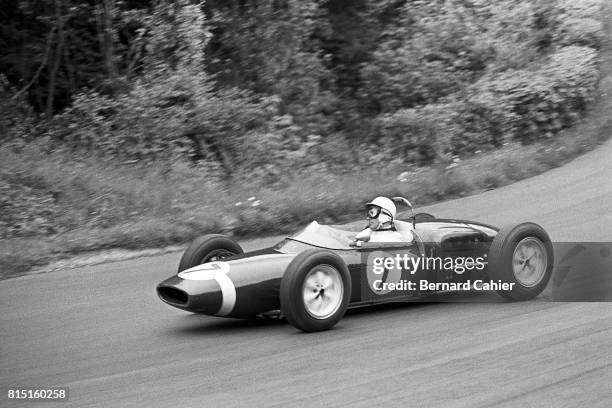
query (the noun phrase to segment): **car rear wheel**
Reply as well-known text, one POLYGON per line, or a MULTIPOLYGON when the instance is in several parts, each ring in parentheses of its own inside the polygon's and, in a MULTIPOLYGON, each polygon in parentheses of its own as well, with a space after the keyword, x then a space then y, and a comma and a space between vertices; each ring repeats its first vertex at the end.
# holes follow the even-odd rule
POLYGON ((330 329, 342 318, 346 311, 350 299, 351 287, 351 278, 345 263, 339 256, 329 251, 313 249, 301 253, 289 264, 281 281, 280 296, 281 312, 294 327, 306 332, 312 332, 330 329))
POLYGON ((241 254, 244 252, 238 243, 232 239, 226 236, 217 234, 210 234, 195 239, 184 252, 179 263, 178 272, 182 271, 201 264, 208 262, 223 260, 232 256, 241 254))
POLYGON ((490 277, 494 280, 500 280, 504 283, 513 284, 511 290, 497 290, 501 296, 510 300, 527 300, 538 296, 545 288, 551 276, 554 260, 553 248, 549 236, 541 226, 533 223, 524 223, 516 225, 511 225, 502 228, 494 239, 490 247, 488 268, 490 277))

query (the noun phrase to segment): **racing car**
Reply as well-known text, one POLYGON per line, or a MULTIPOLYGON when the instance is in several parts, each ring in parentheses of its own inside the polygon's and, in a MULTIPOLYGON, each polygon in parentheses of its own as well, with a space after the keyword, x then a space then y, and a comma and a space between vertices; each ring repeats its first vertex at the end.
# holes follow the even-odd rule
POLYGON ((433 294, 466 288, 495 290, 504 298, 515 301, 531 299, 539 295, 552 277, 553 249, 549 236, 541 226, 531 222, 508 225, 501 228, 474 221, 435 218, 432 214, 411 212, 407 215, 401 215, 394 221, 396 230, 407 237, 405 242, 361 242, 354 239, 361 228, 323 225, 314 221, 293 235, 270 247, 245 253, 239 244, 229 236, 214 234, 196 238, 183 253, 176 274, 157 285, 158 297, 168 305, 194 313, 234 318, 246 318, 268 316, 284 317, 295 327, 307 333, 329 329, 338 323, 348 309, 390 302, 417 301, 433 294))

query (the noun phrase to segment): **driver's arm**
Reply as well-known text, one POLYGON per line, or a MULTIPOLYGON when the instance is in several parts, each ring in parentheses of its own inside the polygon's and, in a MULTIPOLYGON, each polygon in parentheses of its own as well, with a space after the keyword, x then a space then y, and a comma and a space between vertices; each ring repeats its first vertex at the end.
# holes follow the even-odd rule
POLYGON ((368 242, 370 239, 372 234, 372 230, 368 227, 369 228, 366 228, 360 232, 355 236, 355 240, 358 241, 368 242))

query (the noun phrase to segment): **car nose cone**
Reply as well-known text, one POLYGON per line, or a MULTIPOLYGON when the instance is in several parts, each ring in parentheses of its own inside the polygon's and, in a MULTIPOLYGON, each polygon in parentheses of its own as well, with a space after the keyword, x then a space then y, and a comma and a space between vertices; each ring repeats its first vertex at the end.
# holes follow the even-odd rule
POLYGON ((208 280, 184 280, 176 276, 174 276, 159 284, 157 288, 157 293, 161 300, 173 306, 196 313, 200 313, 212 315, 218 313, 223 304, 223 297, 221 288, 216 280, 212 279, 208 280))

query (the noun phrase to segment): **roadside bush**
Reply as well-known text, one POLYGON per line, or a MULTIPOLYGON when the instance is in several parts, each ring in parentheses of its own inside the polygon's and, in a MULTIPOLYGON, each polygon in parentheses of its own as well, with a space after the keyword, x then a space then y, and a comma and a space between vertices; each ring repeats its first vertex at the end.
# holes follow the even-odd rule
POLYGON ((480 18, 481 29, 487 33, 486 37, 490 40, 495 55, 487 68, 487 72, 500 72, 524 69, 535 61, 537 61, 549 52, 554 37, 559 24, 559 12, 557 8, 557 0, 535 0, 531 1, 498 0, 478 5, 474 10, 480 18))
POLYGON ((213 39, 207 47, 206 52, 208 57, 207 72, 211 72, 220 83, 225 86, 245 88, 262 95, 279 97, 278 103, 281 114, 290 114, 295 123, 300 125, 306 134, 328 133, 335 123, 328 114, 336 108, 336 97, 332 91, 333 76, 325 65, 326 53, 319 47, 318 34, 327 30, 321 2, 310 0, 249 0, 245 1, 229 0, 207 5, 213 39))
POLYGON ((242 134, 263 122, 262 105, 244 92, 233 90, 215 91, 204 75, 195 76, 171 71, 168 75, 151 77, 137 83, 129 93, 113 98, 93 92, 78 95, 71 107, 51 122, 49 136, 69 146, 92 152, 101 156, 126 160, 144 160, 148 161, 185 159, 190 158, 215 160, 230 167, 232 158, 236 156, 242 134))
POLYGON ((35 117, 32 107, 28 104, 23 95, 19 96, 15 93, 18 92, 10 86, 4 75, 0 74, 0 113, 0 145, 15 144, 22 144, 25 140, 30 139, 34 131, 35 117))
POLYGON ((557 0, 557 7, 563 14, 573 18, 589 18, 600 19, 602 12, 602 2, 605 0, 582 0, 578 1, 572 0, 557 0))
POLYGON ((604 36, 603 24, 600 18, 601 10, 601 0, 586 0, 578 2, 569 0, 560 1, 558 6, 560 11, 559 21, 561 22, 555 36, 555 42, 565 46, 572 45, 587 46, 595 48, 599 48, 603 40, 604 36))
POLYGON ((487 105, 486 101, 481 101, 475 97, 468 100, 459 100, 458 95, 454 95, 456 100, 438 104, 431 104, 419 108, 402 110, 390 115, 381 115, 378 119, 381 141, 385 149, 386 156, 390 158, 401 158, 402 162, 420 165, 427 164, 437 161, 444 163, 451 163, 453 156, 466 154, 470 155, 477 151, 487 150, 501 146, 504 141, 504 136, 501 130, 503 118, 494 107, 487 105))
POLYGON ((447 141, 446 136, 451 130, 456 117, 456 106, 451 104, 437 105, 431 104, 417 109, 403 109, 392 114, 382 115, 378 119, 380 138, 378 142, 387 161, 397 158, 406 163, 414 163, 418 165, 422 165, 431 163, 448 149, 445 143, 447 141))
POLYGON ((56 232, 54 221, 58 211, 58 207, 54 203, 54 198, 53 193, 44 189, 37 189, 19 182, 18 180, 11 180, 6 178, 4 174, 0 174, 0 239, 23 236, 47 235, 56 232))
POLYGON ((584 112, 588 104, 592 100, 599 76, 596 53, 592 48, 572 46, 563 48, 551 55, 548 62, 536 69, 511 71, 485 77, 462 93, 453 94, 446 103, 432 104, 417 108, 400 110, 392 114, 381 115, 377 120, 379 134, 385 157, 389 160, 398 158, 406 163, 427 164, 439 159, 447 163, 452 155, 472 154, 477 150, 486 150, 500 146, 505 142, 517 140, 525 143, 552 136, 564 128, 571 126, 584 112))
POLYGON ((425 104, 434 103, 440 98, 455 92, 478 77, 486 67, 488 61, 495 55, 490 41, 479 28, 479 22, 469 8, 457 2, 407 2, 402 10, 397 23, 382 33, 380 45, 373 54, 372 61, 364 65, 361 72, 364 84, 361 94, 374 112, 391 112, 404 108, 410 108, 425 104))
POLYGON ((603 25, 601 21, 591 18, 573 18, 565 20, 560 28, 557 40, 560 44, 566 46, 571 45, 588 46, 594 48, 599 48, 603 39, 603 25))
POLYGON ((471 155, 478 151, 484 151, 500 147, 508 138, 503 132, 503 117, 495 107, 487 104, 477 97, 474 97, 454 103, 453 124, 446 135, 448 148, 449 152, 453 155, 471 155))
POLYGON ((585 111, 589 102, 593 99, 599 76, 596 51, 587 47, 570 46, 562 48, 551 56, 547 63, 535 70, 525 70, 503 73, 497 76, 485 78, 477 83, 470 89, 471 95, 468 99, 488 108, 498 118, 502 117, 502 131, 511 138, 523 142, 528 142, 552 136, 560 130, 572 125, 585 111))

